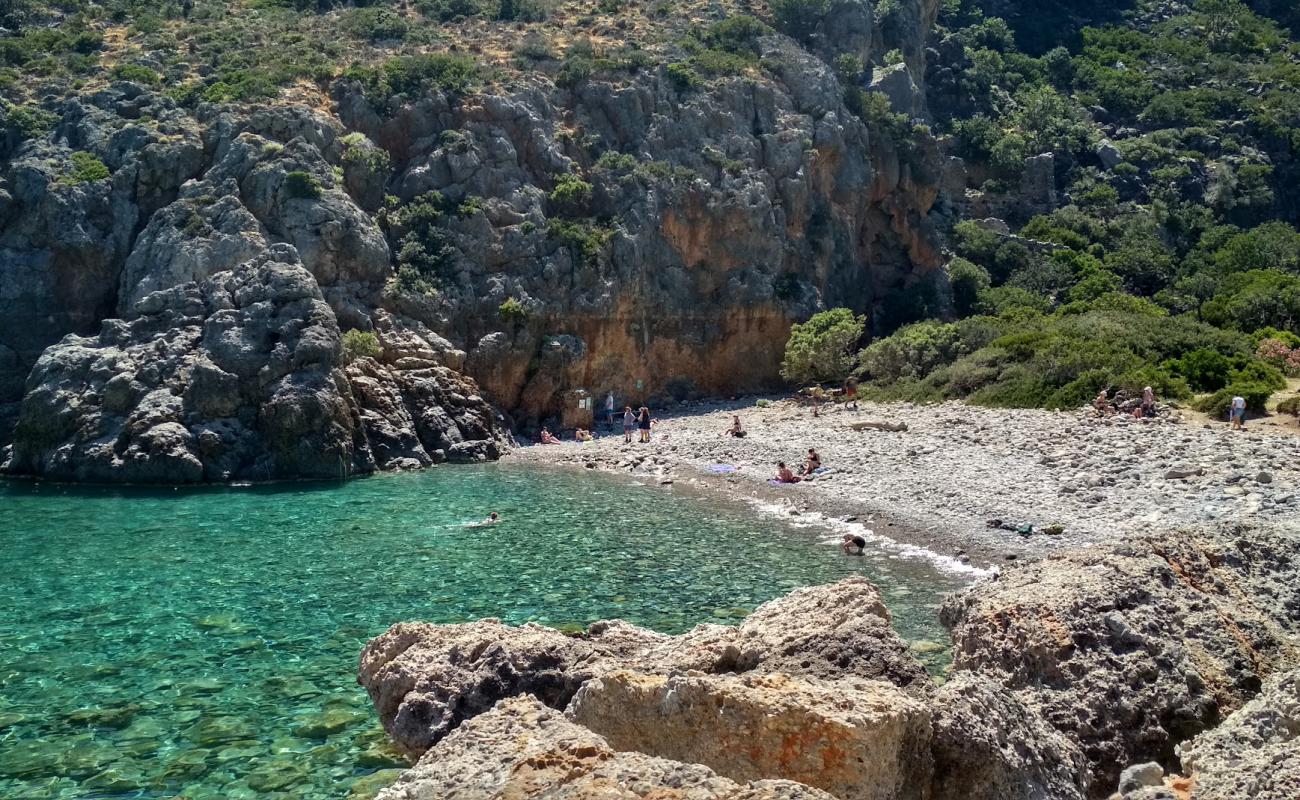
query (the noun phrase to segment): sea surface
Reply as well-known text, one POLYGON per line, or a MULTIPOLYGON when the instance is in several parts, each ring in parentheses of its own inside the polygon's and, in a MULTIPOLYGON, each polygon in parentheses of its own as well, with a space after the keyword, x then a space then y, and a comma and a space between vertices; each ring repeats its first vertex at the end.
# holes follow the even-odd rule
POLYGON ((488 616, 568 627, 616 616, 669 633, 703 622, 735 623, 754 607, 793 588, 863 573, 883 589, 900 632, 936 672, 947 662, 936 604, 965 581, 923 560, 875 549, 865 559, 842 556, 831 533, 655 486, 636 486, 609 476, 501 464, 437 469, 340 483, 194 489, 91 488, 0 481, 0 798, 365 798, 394 778, 403 761, 390 749, 363 690, 354 682, 358 655, 366 639, 403 620, 466 621, 488 616), (495 509, 504 520, 494 527, 469 527, 495 509))

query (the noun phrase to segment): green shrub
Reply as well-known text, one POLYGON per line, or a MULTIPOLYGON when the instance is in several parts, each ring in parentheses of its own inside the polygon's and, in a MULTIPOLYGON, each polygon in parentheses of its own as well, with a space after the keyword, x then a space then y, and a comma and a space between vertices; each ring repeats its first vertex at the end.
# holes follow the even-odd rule
POLYGON ((64 175, 60 182, 69 185, 92 183, 108 179, 111 175, 111 171, 103 161, 93 154, 82 151, 71 153, 68 171, 64 175))
POLYGON ((812 35, 829 12, 832 4, 830 0, 770 0, 769 5, 777 28, 795 38, 806 39, 812 35))
POLYGON ((362 331, 355 329, 350 329, 342 335, 342 344, 345 360, 350 363, 361 358, 377 358, 382 352, 382 348, 376 335, 372 332, 362 331))
POLYGON ((10 105, 4 110, 5 120, 8 125, 19 131, 24 139, 33 139, 41 137, 53 131, 59 119, 57 115, 36 106, 27 106, 10 105))
POLYGON ((409 25, 403 17, 391 9, 382 7, 354 8, 344 19, 343 26, 346 31, 355 37, 375 42, 404 39, 409 31, 409 25))
POLYGON ((289 197, 297 199, 318 199, 322 193, 322 187, 320 182, 315 176, 308 172, 298 170, 287 173, 284 182, 284 187, 289 197))
POLYGON ((1199 348, 1178 358, 1166 362, 1165 368, 1184 378, 1192 390, 1199 392, 1215 392, 1225 387, 1228 383, 1230 373, 1242 367, 1248 360, 1242 355, 1228 356, 1215 350, 1199 348))
POLYGON ((510 297, 505 300, 499 307, 498 311, 501 318, 504 322, 515 324, 523 322, 528 316, 528 312, 524 305, 514 298, 510 297))
POLYGON ((690 91, 696 89, 702 84, 702 80, 689 62, 675 62, 668 64, 665 68, 665 73, 679 91, 690 91))
POLYGON ((701 38, 710 47, 729 52, 753 54, 759 38, 772 33, 772 29, 754 17, 742 14, 728 17, 709 26, 701 38))
POLYGON ((613 235, 613 230, 588 222, 574 222, 556 219, 548 220, 547 232, 550 236, 559 240, 569 248, 578 263, 589 264, 597 259, 613 235))
POLYGON ((549 197, 550 202, 559 208, 569 212, 580 213, 590 202, 592 194, 592 185, 575 174, 564 174, 557 182, 549 197))
POLYGON ((1213 394, 1198 400, 1193 404, 1195 409, 1216 418, 1226 419, 1233 397, 1240 396, 1245 399, 1248 411, 1265 414, 1267 402, 1275 390, 1264 385, 1255 383, 1233 383, 1213 394))
POLYGON ((958 257, 949 262, 947 269, 952 294, 954 309, 960 316, 968 316, 975 312, 978 306, 980 293, 989 289, 991 285, 990 277, 987 270, 965 259, 958 257))
POLYGON ((370 102, 381 104, 400 98, 412 98, 427 91, 440 91, 456 94, 464 93, 480 78, 476 62, 466 57, 441 53, 397 57, 387 61, 377 67, 353 67, 345 72, 345 76, 358 81, 370 102))
POLYGON ((839 308, 818 313, 805 323, 793 325, 781 369, 782 377, 792 382, 825 381, 842 382, 850 376, 857 362, 857 346, 863 335, 866 323, 866 316, 855 316, 849 309, 839 308))
POLYGON ((1276 411, 1280 414, 1288 414, 1294 416, 1300 417, 1300 393, 1279 403, 1276 411))
POLYGON ((149 86, 156 86, 161 83, 162 77, 159 73, 145 66, 133 64, 116 64, 110 72, 112 79, 143 84, 149 86))

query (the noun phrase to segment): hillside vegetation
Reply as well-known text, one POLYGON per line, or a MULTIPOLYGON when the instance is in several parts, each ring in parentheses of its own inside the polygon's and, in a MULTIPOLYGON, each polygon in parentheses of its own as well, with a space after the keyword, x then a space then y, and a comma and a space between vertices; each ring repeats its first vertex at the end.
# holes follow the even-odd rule
POLYGON ((1027 157, 1052 152, 1061 207, 1044 214, 1006 219, 1009 226, 972 219, 956 224, 950 240, 950 298, 928 298, 928 316, 863 350, 859 369, 881 395, 919 400, 965 398, 985 405, 1067 407, 1082 404, 1104 386, 1136 391, 1149 384, 1167 398, 1206 394, 1201 407, 1218 414, 1233 394, 1243 394, 1257 410, 1300 364, 1300 243, 1295 223, 1300 197, 1295 188, 1300 147, 1300 45, 1280 21, 1295 21, 1291 5, 1258 3, 1261 12, 1278 11, 1278 20, 1234 0, 1198 0, 1194 3, 1089 3, 1074 10, 1109 21, 1080 28, 1016 24, 983 14, 979 2, 946 3, 936 37, 959 68, 932 73, 930 104, 939 131, 994 192, 1017 186, 1027 157))

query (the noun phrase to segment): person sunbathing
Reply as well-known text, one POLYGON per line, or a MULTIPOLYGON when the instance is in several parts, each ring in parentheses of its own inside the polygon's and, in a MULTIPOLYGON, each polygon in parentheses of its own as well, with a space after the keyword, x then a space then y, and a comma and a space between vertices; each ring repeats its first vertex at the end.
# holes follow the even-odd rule
POLYGON ((578 428, 575 433, 575 440, 583 443, 593 441, 594 437, 587 429, 578 428))
POLYGON ((740 419, 738 415, 733 415, 733 420, 731 425, 724 432, 724 436, 729 436, 737 438, 744 438, 747 434, 743 428, 740 419))
POLYGON ((803 476, 809 476, 815 473, 822 465, 820 456, 814 448, 809 448, 803 472, 803 476))
POLYGON ((561 444, 561 441, 557 438, 545 427, 541 428, 540 441, 541 444, 561 444))
POLYGON ((796 483, 800 482, 801 478, 795 475, 787 466, 785 462, 778 462, 777 466, 778 470, 776 480, 781 483, 796 483))

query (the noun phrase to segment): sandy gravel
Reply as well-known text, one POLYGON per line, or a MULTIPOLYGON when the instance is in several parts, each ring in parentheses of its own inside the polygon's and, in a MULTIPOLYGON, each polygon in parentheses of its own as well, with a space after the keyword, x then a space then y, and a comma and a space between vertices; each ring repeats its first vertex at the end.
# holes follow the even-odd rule
POLYGON ((1177 410, 1161 420, 1098 419, 1087 413, 982 409, 955 403, 928 406, 862 404, 858 412, 836 408, 817 416, 790 401, 746 399, 729 403, 693 404, 660 417, 650 444, 624 444, 621 431, 598 430, 596 442, 518 448, 510 458, 617 472, 669 486, 687 485, 748 500, 773 513, 820 513, 835 518, 855 517, 887 537, 982 565, 1044 554, 1054 549, 1121 539, 1134 533, 1236 521, 1300 527, 1300 439, 1277 427, 1251 425, 1244 432, 1181 417, 1177 410), (778 459, 796 465, 809 447, 817 448, 830 472, 794 486, 770 486, 778 459), (742 440, 720 435, 737 412, 749 434, 742 440), (893 432, 853 426, 875 422, 906 423, 907 431, 893 432), (988 525, 994 519, 1016 529, 1035 526, 1029 535, 988 525), (714 474, 717 464, 736 468, 728 474, 714 474), (1044 532, 1057 525, 1064 533, 1044 532))

